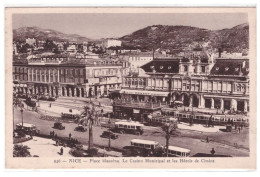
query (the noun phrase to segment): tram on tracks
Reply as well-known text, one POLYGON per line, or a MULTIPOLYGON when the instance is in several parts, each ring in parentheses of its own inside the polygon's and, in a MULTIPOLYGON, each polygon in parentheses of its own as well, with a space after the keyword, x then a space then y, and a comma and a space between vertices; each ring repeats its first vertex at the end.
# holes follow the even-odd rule
MULTIPOLYGON (((174 110, 176 111, 173 111, 167 112, 167 116, 168 115, 178 119, 179 122, 189 122, 201 124, 209 124, 209 123, 213 125, 221 125, 225 126, 228 124, 240 126, 249 126, 249 118, 243 115, 234 115, 226 114, 228 115, 220 114, 210 114, 195 112, 191 112, 189 111, 185 112, 174 110)), ((166 112, 163 112, 164 115, 166 112)))

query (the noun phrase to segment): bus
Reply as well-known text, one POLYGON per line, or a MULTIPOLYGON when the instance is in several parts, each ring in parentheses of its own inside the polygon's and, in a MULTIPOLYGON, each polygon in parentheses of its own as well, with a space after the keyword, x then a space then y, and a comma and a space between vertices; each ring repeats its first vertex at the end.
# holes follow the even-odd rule
POLYGON ((138 147, 138 148, 142 148, 154 151, 158 146, 159 148, 159 143, 155 141, 146 140, 138 139, 133 139, 129 142, 131 142, 131 146, 138 147))
POLYGON ((26 134, 31 135, 35 135, 39 132, 38 131, 35 125, 34 124, 24 123, 20 123, 16 124, 16 130, 17 132, 21 131, 25 133, 26 134))
POLYGON ((144 130, 143 132, 143 127, 144 125, 138 122, 132 121, 118 121, 120 122, 115 122, 115 126, 113 130, 112 128, 112 131, 117 132, 123 134, 127 133, 130 134, 140 135, 143 134, 144 130))
POLYGON ((168 156, 171 157, 188 157, 190 156, 190 152, 192 152, 188 149, 183 148, 175 146, 168 146, 168 156))

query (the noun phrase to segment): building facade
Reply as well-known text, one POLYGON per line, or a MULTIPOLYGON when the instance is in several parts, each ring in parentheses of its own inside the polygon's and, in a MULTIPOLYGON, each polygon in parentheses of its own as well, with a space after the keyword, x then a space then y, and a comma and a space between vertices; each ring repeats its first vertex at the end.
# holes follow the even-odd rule
POLYGON ((128 99, 132 99, 145 102, 149 101, 160 102, 170 102, 176 100, 183 101, 184 106, 191 107, 205 108, 225 110, 230 110, 248 112, 249 110, 249 79, 248 75, 249 71, 249 59, 218 59, 214 60, 210 57, 203 58, 156 59, 141 67, 143 68, 147 75, 136 75, 124 77, 122 84, 121 97, 128 99))
POLYGON ((125 63, 122 61, 112 61, 109 59, 84 59, 72 58, 56 55, 54 56, 46 56, 37 58, 13 60, 13 69, 14 91, 19 93, 30 94, 56 96, 79 97, 87 97, 108 95, 109 90, 121 88, 122 72, 124 69, 125 63))

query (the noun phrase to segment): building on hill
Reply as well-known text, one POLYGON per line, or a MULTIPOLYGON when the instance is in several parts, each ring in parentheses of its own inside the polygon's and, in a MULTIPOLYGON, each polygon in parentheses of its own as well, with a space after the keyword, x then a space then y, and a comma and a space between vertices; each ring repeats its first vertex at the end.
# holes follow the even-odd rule
POLYGON ((119 46, 119 48, 122 44, 122 41, 114 39, 105 39, 107 40, 103 41, 103 47, 106 48, 119 46))

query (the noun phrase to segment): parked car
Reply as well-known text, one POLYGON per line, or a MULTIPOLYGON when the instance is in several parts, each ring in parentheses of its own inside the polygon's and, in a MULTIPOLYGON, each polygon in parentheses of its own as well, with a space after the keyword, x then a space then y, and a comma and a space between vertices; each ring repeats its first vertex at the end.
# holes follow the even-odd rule
POLYGON ((111 139, 117 139, 118 137, 118 135, 112 132, 108 131, 104 131, 101 136, 103 138, 109 138, 109 135, 111 139))
POLYGON ((61 122, 55 122, 53 128, 61 130, 65 129, 65 125, 64 127, 61 122))
POLYGON ((76 131, 83 132, 87 131, 87 127, 86 129, 83 125, 78 125, 74 130, 76 131))
POLYGON ((50 97, 46 100, 49 101, 55 101, 56 100, 55 97, 50 97))

